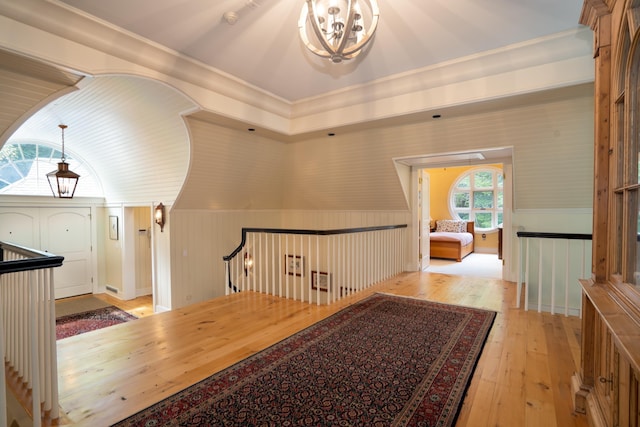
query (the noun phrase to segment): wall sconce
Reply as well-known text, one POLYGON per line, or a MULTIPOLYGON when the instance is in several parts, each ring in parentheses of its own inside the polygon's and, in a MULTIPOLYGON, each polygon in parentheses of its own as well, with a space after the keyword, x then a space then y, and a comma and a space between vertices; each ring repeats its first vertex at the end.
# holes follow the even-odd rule
POLYGON ((247 252, 245 252, 244 257, 244 270, 245 276, 248 276, 249 272, 252 270, 253 266, 253 259, 251 254, 247 252))
POLYGON ((165 224, 165 211, 164 206, 161 202, 156 206, 154 215, 156 224, 160 225, 161 232, 163 232, 163 228, 165 224))

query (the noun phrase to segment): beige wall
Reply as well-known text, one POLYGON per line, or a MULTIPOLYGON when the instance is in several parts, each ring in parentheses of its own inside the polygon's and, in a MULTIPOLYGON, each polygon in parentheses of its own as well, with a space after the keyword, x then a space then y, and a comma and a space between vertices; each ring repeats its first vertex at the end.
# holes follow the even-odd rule
POLYGON ((383 211, 379 212, 347 211, 244 210, 232 211, 197 210, 174 210, 172 214, 171 242, 172 276, 171 308, 175 308, 211 298, 224 295, 224 264, 222 257, 229 254, 240 244, 242 227, 248 227, 311 229, 333 229, 393 224, 405 224, 410 220, 406 211, 383 211))
POLYGON ((122 257, 123 249, 122 245, 123 241, 123 235, 122 231, 123 221, 123 215, 122 208, 106 208, 104 218, 105 225, 104 230, 105 254, 105 285, 118 289, 118 293, 122 293, 123 289, 123 272, 122 257), (110 239, 110 217, 116 217, 118 222, 118 240, 110 239))
MULTIPOLYGON (((173 308, 219 295, 225 290, 222 256, 228 254, 239 244, 241 227, 303 227, 363 226, 368 224, 393 223, 400 219, 410 223, 411 204, 402 188, 393 160, 397 157, 512 146, 513 150, 513 184, 515 209, 555 209, 558 214, 577 209, 590 209, 592 205, 592 177, 593 101, 589 96, 490 112, 407 125, 371 129, 288 144, 254 136, 249 133, 222 128, 205 122, 190 120, 192 140, 192 164, 186 185, 171 214, 171 304, 173 308)), ((505 238, 513 240, 512 248, 516 247, 515 229, 505 230, 505 238)), ((526 219, 517 226, 528 228, 526 219)))
POLYGON ((151 211, 149 207, 134 207, 134 223, 135 255, 136 259, 135 266, 135 290, 136 296, 147 295, 152 293, 152 287, 151 234, 151 211))

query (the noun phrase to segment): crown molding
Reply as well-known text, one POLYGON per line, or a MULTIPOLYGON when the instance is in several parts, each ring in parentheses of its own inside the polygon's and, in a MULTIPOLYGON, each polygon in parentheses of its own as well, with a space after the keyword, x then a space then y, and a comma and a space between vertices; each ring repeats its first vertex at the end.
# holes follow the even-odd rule
MULTIPOLYGON (((337 109, 343 109, 360 104, 366 104, 403 95, 431 90, 435 88, 449 86, 493 76, 515 73, 521 70, 580 58, 592 60, 592 32, 586 27, 580 27, 575 29, 481 53, 380 79, 365 85, 355 86, 298 101, 293 106, 291 118, 295 119, 337 109)), ((558 81, 563 85, 572 84, 566 81, 566 76, 558 75, 558 81)), ((581 75, 577 84, 584 83, 581 75)))

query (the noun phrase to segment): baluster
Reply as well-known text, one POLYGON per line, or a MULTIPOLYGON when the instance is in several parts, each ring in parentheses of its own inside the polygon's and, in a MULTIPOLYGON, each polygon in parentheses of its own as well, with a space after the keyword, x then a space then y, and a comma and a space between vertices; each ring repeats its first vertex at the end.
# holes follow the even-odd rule
POLYGON ((569 312, 569 290, 570 284, 569 280, 570 268, 570 244, 571 240, 567 240, 565 256, 566 261, 565 274, 565 316, 568 316, 569 312))
POLYGON ((531 239, 527 238, 526 243, 526 255, 525 259, 526 263, 525 268, 525 305, 524 307, 525 311, 528 311, 529 289, 529 266, 530 240, 531 239))
POLYGON ((538 271, 538 312, 542 312, 542 293, 543 289, 542 282, 542 262, 543 258, 542 255, 543 241, 539 239, 539 243, 538 248, 539 248, 538 271))
POLYGON ((521 300, 521 290, 523 282, 522 281, 522 272, 524 261, 523 263, 524 250, 523 252, 524 237, 519 239, 518 267, 517 290, 516 288, 517 293, 516 300, 517 298, 516 304, 516 308, 520 308, 521 300))
MULTIPOLYGON (((285 266, 288 265, 289 259, 288 261, 287 254, 289 254, 289 248, 288 250, 289 244, 289 240, 288 235, 285 235, 285 262, 285 266)), ((285 288, 286 296, 288 299, 290 295, 289 288, 289 279, 290 275, 285 272, 285 288)))
POLYGON ((552 242, 552 273, 551 296, 551 314, 555 314, 555 302, 556 282, 556 261, 555 263, 556 255, 556 242, 555 238, 552 242))
MULTIPOLYGON (((283 282, 283 263, 280 258, 282 253, 283 253, 282 248, 282 234, 278 234, 278 261, 277 259, 279 275, 278 273, 279 291, 279 296, 282 297, 283 295, 283 288, 282 290, 283 282)), ((274 258, 276 258, 275 255, 274 258)))
MULTIPOLYGON (((6 275, 0 275, 0 291, 2 298, 0 301, 0 354, 6 359, 6 349, 5 340, 7 339, 7 335, 5 332, 5 326, 7 323, 5 316, 7 309, 8 284, 7 283, 9 275, 5 274, 6 275)), ((7 400, 5 383, 6 385, 6 378, 5 369, 0 369, 0 425, 6 426, 7 414, 7 409, 6 404, 7 400)))
MULTIPOLYGON (((316 268, 317 272, 318 272, 316 277, 317 285, 317 305, 320 305, 320 285, 319 287, 320 279, 320 244, 320 239, 319 235, 316 235, 316 268)), ((327 285, 329 285, 329 282, 327 282, 327 285)), ((328 291, 327 293, 327 298, 328 296, 328 291)), ((327 274, 329 273, 327 270, 327 274)), ((328 281, 328 276, 327 279, 328 281)))
POLYGON ((274 264, 277 257, 275 255, 275 234, 271 234, 271 246, 270 257, 272 277, 271 280, 271 289, 272 295, 276 295, 276 265, 274 264))

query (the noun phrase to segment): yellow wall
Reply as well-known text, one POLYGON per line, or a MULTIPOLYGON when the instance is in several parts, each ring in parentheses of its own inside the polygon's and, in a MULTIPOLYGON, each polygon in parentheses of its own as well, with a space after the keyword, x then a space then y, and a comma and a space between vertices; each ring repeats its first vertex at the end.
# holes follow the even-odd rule
MULTIPOLYGON (((429 176, 430 188, 429 187, 430 201, 430 213, 433 220, 446 219, 452 219, 449 209, 448 199, 450 190, 455 181, 463 174, 472 169, 480 167, 494 167, 502 170, 502 164, 491 164, 493 165, 449 167, 427 169, 426 172, 429 176)), ((475 238, 474 246, 477 252, 482 252, 497 253, 498 243, 498 235, 497 231, 485 232, 485 236, 483 239, 483 233, 476 233, 475 238)))

